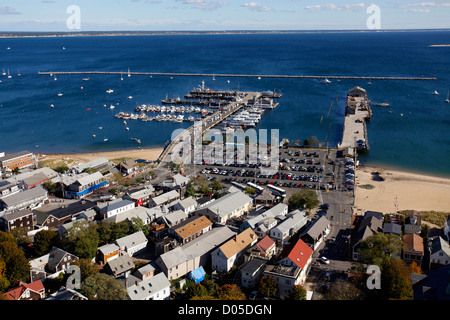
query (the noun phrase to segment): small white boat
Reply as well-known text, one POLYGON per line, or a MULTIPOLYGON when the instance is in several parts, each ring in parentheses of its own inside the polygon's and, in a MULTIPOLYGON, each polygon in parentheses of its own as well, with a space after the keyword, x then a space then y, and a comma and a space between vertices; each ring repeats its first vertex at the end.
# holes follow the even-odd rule
POLYGON ((447 99, 445 101, 446 103, 450 103, 450 89, 448 92, 447 99))
POLYGON ((128 96, 128 99, 131 99, 129 100, 133 99, 133 96, 128 96))
POLYGON ((108 140, 108 138, 104 138, 104 140, 102 141, 107 142, 108 140))
POLYGON ((331 81, 328 79, 326 78, 322 80, 321 83, 324 84, 331 84, 331 81))
POLYGON ((103 128, 104 127, 99 127, 99 130, 102 130, 103 128))
POLYGON ((49 106, 52 108, 54 108, 54 105, 52 104, 49 106))
POLYGON ((126 127, 126 131, 129 131, 130 130, 129 127, 126 127))
POLYGON ((114 105, 110 105, 110 109, 114 109, 116 107, 114 105))
POLYGON ((56 94, 59 96, 63 96, 63 94, 61 93, 56 94))
POLYGON ((111 89, 109 89, 105 92, 109 93, 113 93, 115 91, 111 89))
POLYGON ((13 78, 12 77, 9 72, 9 68, 8 70, 8 73, 7 78, 9 79, 13 78))
POLYGON ((128 77, 131 77, 130 68, 128 68, 128 77))
POLYGON ((438 91, 436 89, 433 93, 433 95, 439 95, 438 91))

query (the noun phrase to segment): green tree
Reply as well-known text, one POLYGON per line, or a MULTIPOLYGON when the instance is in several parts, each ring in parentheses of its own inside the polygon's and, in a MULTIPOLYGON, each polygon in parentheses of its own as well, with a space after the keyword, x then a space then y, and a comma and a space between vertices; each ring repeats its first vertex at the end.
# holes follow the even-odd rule
POLYGON ((289 294, 288 297, 289 300, 306 300, 306 290, 300 285, 295 285, 289 294))
POLYGON ((116 280, 113 276, 102 273, 98 273, 90 276, 81 284, 81 293, 86 296, 90 300, 127 300, 127 293, 121 281, 120 280, 116 280))
POLYGON ((189 183, 186 189, 185 196, 186 197, 195 197, 196 195, 195 188, 191 185, 193 184, 189 183))
POLYGON ((91 260, 87 259, 79 259, 72 263, 72 264, 76 265, 80 268, 81 280, 82 282, 86 280, 89 277, 95 275, 99 273, 99 270, 96 265, 91 262, 91 260))
POLYGON ((213 181, 212 186, 212 190, 215 191, 219 191, 223 189, 223 187, 219 180, 217 179, 213 181))
POLYGON ((69 169, 70 168, 66 165, 59 165, 59 166, 55 168, 55 171, 62 174, 68 171, 69 169))
POLYGON ((133 232, 135 232, 142 231, 146 237, 148 235, 150 231, 149 226, 143 223, 142 219, 138 217, 132 217, 131 219, 133 232))
POLYGON ((96 253, 99 242, 99 236, 96 230, 96 225, 90 223, 86 221, 75 221, 72 227, 68 229, 66 233, 63 236, 62 243, 65 250, 72 253, 80 258, 90 259, 94 258, 96 253))
POLYGON ((403 242, 400 237, 394 234, 385 234, 381 232, 378 232, 364 240, 360 241, 360 250, 361 258, 364 263, 377 265, 382 269, 392 258, 399 257, 403 246, 403 242))
POLYGON ((320 202, 317 194, 315 191, 308 189, 303 189, 300 191, 295 193, 289 198, 288 202, 289 210, 291 211, 297 209, 301 209, 305 208, 309 210, 311 210, 315 208, 319 205, 320 202))
POLYGON ((1 297, 1 293, 6 291, 6 290, 10 285, 10 283, 6 276, 5 272, 6 268, 6 263, 4 262, 2 257, 0 255, 0 295, 1 297))
POLYGON ((278 289, 278 286, 274 279, 270 276, 263 276, 260 280, 258 284, 257 290, 264 296, 269 297, 275 296, 276 293, 278 289))
POLYGON ((59 237, 57 232, 48 230, 42 230, 35 235, 34 240, 33 246, 34 254, 37 256, 41 256, 48 253, 54 245, 56 247, 59 241, 59 237))
POLYGON ((48 181, 43 183, 43 187, 47 190, 50 195, 55 195, 57 191, 57 186, 56 184, 51 182, 52 181, 48 181))
POLYGON ((200 283, 192 283, 188 288, 186 292, 186 295, 188 299, 191 299, 195 297, 203 297, 208 296, 208 290, 200 283))

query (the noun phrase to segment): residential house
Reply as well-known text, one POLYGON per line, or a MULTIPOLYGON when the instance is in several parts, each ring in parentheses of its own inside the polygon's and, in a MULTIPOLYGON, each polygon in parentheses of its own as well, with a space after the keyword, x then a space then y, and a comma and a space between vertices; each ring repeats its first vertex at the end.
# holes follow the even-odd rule
POLYGON ((249 261, 243 265, 240 269, 240 286, 248 289, 253 288, 257 286, 267 263, 267 260, 255 258, 249 261))
POLYGON ((383 228, 383 233, 388 234, 394 234, 400 236, 401 236, 402 232, 401 229, 401 225, 396 223, 384 223, 383 228))
POLYGON ((241 228, 241 232, 247 228, 251 228, 257 232, 257 228, 260 226, 264 226, 264 228, 261 227, 261 230, 258 230, 261 234, 263 238, 270 229, 274 227, 277 223, 276 217, 284 218, 288 212, 288 205, 281 203, 273 207, 256 216, 248 218, 242 223, 241 228))
POLYGON ((79 199, 91 194, 95 191, 101 188, 108 186, 108 182, 104 176, 99 172, 95 172, 95 173, 82 177, 76 180, 65 188, 64 193, 64 198, 75 199, 79 199))
POLYGON ((83 295, 75 290, 71 289, 66 286, 59 288, 59 290, 55 293, 50 295, 43 300, 47 300, 66 301, 77 301, 82 300, 84 301, 89 299, 83 295))
MULTIPOLYGON (((169 229, 180 224, 187 219, 188 219, 188 215, 183 211, 181 210, 177 210, 163 215, 159 220, 161 221, 162 219, 169 229)), ((164 214, 164 209, 163 208, 163 212, 164 214)))
POLYGON ((4 215, 0 217, 0 230, 10 232, 15 229, 21 229, 26 231, 30 231, 34 230, 35 222, 35 216, 33 212, 29 209, 23 209, 18 211, 9 213, 4 215))
POLYGON ((74 262, 78 260, 78 257, 63 250, 59 248, 55 247, 53 247, 49 253, 46 268, 47 271, 53 273, 64 271, 74 262))
POLYGON ((56 228, 64 224, 69 222, 74 221, 79 218, 82 213, 95 207, 95 203, 88 200, 81 200, 74 203, 68 205, 64 205, 59 208, 45 212, 34 210, 36 217, 36 223, 40 228, 44 227, 48 227, 49 229, 56 228))
POLYGON ((10 181, 4 180, 0 180, 0 198, 4 196, 6 196, 10 194, 16 193, 21 191, 17 183, 11 183, 10 181))
POLYGON ((253 257, 269 260, 270 259, 275 255, 276 249, 276 245, 275 241, 271 239, 267 234, 266 236, 259 241, 251 248, 250 249, 250 256, 253 257))
POLYGON ((426 274, 411 274, 411 280, 413 291, 413 300, 423 300, 446 301, 450 301, 450 264, 430 271, 426 274))
POLYGON ((307 224, 308 219, 307 218, 304 211, 295 210, 290 213, 282 222, 278 224, 269 231, 269 236, 273 239, 283 241, 294 234, 307 224))
POLYGON ((131 176, 138 172, 139 166, 139 164, 133 160, 126 160, 124 161, 118 165, 118 168, 123 175, 127 176, 131 176))
POLYGON ((133 275, 137 278, 141 280, 145 280, 155 275, 155 267, 150 263, 149 263, 135 271, 133 275))
POLYGON ((240 191, 237 191, 226 195, 203 207, 195 212, 196 215, 204 215, 208 217, 211 221, 221 224, 225 224, 230 219, 239 217, 251 210, 253 206, 253 202, 252 198, 248 196, 244 193, 240 191))
POLYGON ((127 287, 128 296, 130 300, 170 300, 170 285, 171 285, 169 281, 164 273, 160 273, 156 275, 145 279, 137 279, 133 285, 127 287))
POLYGON ((215 228, 183 246, 180 246, 159 256, 156 261, 157 264, 168 278, 170 280, 176 279, 182 277, 201 266, 205 268, 211 261, 211 252, 235 235, 235 233, 225 226, 215 228))
POLYGON ((108 219, 114 216, 119 214, 130 210, 135 208, 135 202, 130 200, 125 200, 120 198, 118 199, 104 203, 98 203, 96 208, 101 219, 108 219))
POLYGON ((175 237, 181 244, 185 244, 193 240, 207 232, 211 231, 213 223, 206 217, 203 216, 199 217, 194 216, 169 229, 169 234, 175 237))
POLYGON ((135 267, 135 265, 130 256, 126 254, 125 254, 113 259, 108 261, 105 266, 105 270, 116 278, 121 277, 127 277, 135 267))
POLYGON ((442 237, 438 236, 432 239, 431 238, 429 242, 430 254, 430 261, 432 266, 442 266, 450 264, 450 246, 442 237))
POLYGON ((123 199, 130 200, 135 202, 135 206, 147 206, 150 202, 151 200, 157 193, 154 187, 150 184, 148 185, 147 185, 142 188, 129 190, 126 193, 123 197, 123 199))
POLYGON ((352 248, 352 259, 355 261, 359 261, 361 257, 360 256, 359 247, 360 249, 360 241, 365 240, 369 237, 378 232, 383 232, 383 221, 376 216, 372 215, 360 219, 355 221, 356 225, 354 229, 354 233, 351 238, 352 240, 351 246, 352 248))
POLYGON ((150 201, 149 206, 152 207, 166 205, 178 199, 180 199, 180 195, 176 190, 172 190, 172 191, 167 192, 155 197, 150 201))
POLYGON ((40 186, 35 187, 35 188, 4 196, 0 198, 0 212, 7 213, 27 208, 32 209, 37 208, 43 205, 48 199, 48 193, 45 189, 40 186))
POLYGON ((266 207, 272 207, 276 202, 276 197, 273 193, 266 189, 263 190, 263 191, 254 198, 255 205, 262 205, 266 207))
POLYGON ((323 216, 318 219, 312 222, 307 229, 300 237, 307 244, 314 250, 321 244, 329 233, 331 229, 331 225, 329 220, 324 216, 323 216))
POLYGON ((138 231, 130 235, 120 238, 115 241, 116 243, 119 247, 121 252, 126 252, 129 256, 133 256, 141 253, 147 249, 148 240, 142 231, 138 231))
POLYGON ((423 238, 418 235, 414 233, 410 233, 403 236, 403 240, 404 248, 402 254, 402 258, 405 262, 410 263, 415 262, 419 266, 421 266, 423 260, 424 254, 424 243, 423 238))
POLYGON ((405 217, 404 234, 408 234, 413 233, 420 234, 421 230, 421 227, 422 215, 420 212, 413 210, 406 210, 405 213, 405 217))
POLYGON ((186 189, 187 186, 190 180, 190 179, 180 174, 175 174, 175 175, 167 180, 163 181, 159 186, 161 188, 165 191, 174 190, 176 190, 179 194, 181 199, 185 193, 186 189))
POLYGON ((105 245, 98 247, 96 257, 96 262, 102 265, 104 265, 108 263, 108 262, 118 258, 119 256, 119 252, 120 248, 115 244, 105 244, 105 245))
POLYGON ((134 219, 140 219, 144 225, 148 225, 152 223, 156 219, 163 215, 162 211, 160 207, 150 208, 145 207, 141 206, 137 206, 139 207, 132 208, 128 210, 124 210, 104 220, 108 222, 118 223, 124 221, 129 221, 133 222, 134 219))
POLYGON ((167 205, 168 209, 171 210, 181 210, 187 214, 188 215, 196 210, 197 204, 197 202, 195 198, 191 197, 188 197, 182 200, 179 199, 172 202, 167 205))
POLYGON ((284 296, 288 294, 296 284, 304 285, 308 273, 311 265, 312 259, 313 249, 300 238, 296 242, 292 242, 287 245, 280 254, 275 262, 277 266, 272 266, 264 271, 264 275, 271 276, 277 282, 280 296, 284 296))
POLYGON ((81 173, 87 169, 92 169, 100 171, 110 166, 110 164, 109 160, 104 157, 100 157, 89 162, 75 166, 71 168, 71 171, 77 174, 81 173))
POLYGON ((444 236, 449 244, 450 242, 450 215, 449 215, 447 216, 446 216, 443 229, 444 236))
POLYGON ((41 280, 38 280, 28 284, 19 281, 19 285, 16 287, 3 294, 3 297, 9 300, 42 300, 45 296, 45 289, 43 284, 41 280))
POLYGON ((0 170, 11 171, 17 168, 21 169, 22 168, 34 167, 35 169, 37 166, 37 160, 35 156, 32 152, 24 151, 19 152, 10 154, 0 153, 0 170))
POLYGON ((243 252, 245 250, 249 247, 254 245, 258 240, 258 238, 254 231, 250 228, 248 228, 225 243, 211 253, 212 269, 221 272, 228 272, 234 265, 238 263, 239 258, 243 252))
POLYGON ((19 184, 19 188, 23 190, 26 190, 31 189, 48 181, 49 181, 49 177, 44 174, 45 173, 40 172, 25 178, 23 178, 19 184))

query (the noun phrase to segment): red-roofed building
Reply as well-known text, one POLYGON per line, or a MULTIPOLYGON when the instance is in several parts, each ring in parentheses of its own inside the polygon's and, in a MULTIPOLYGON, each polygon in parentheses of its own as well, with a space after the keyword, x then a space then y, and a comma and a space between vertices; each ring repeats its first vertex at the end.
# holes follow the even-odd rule
POLYGON ((254 257, 266 259, 270 259, 274 254, 276 249, 276 245, 274 241, 267 235, 257 243, 250 249, 251 251, 250 253, 252 257, 254 257))
POLYGON ((44 298, 45 294, 45 290, 43 284, 41 280, 38 280, 29 284, 20 282, 19 286, 5 293, 4 296, 7 300, 39 300, 44 298))
POLYGON ((278 294, 281 296, 287 296, 295 285, 304 285, 312 260, 312 255, 313 251, 303 240, 299 239, 298 241, 290 244, 285 247, 276 260, 276 265, 269 265, 264 272, 264 276, 270 276, 278 283, 278 294))

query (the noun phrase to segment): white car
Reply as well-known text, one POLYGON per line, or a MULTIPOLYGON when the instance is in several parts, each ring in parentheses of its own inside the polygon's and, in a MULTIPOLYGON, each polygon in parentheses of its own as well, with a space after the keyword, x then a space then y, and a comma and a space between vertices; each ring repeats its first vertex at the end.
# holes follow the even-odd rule
POLYGON ((330 261, 325 257, 323 256, 320 258, 322 262, 326 264, 330 264, 330 261))

